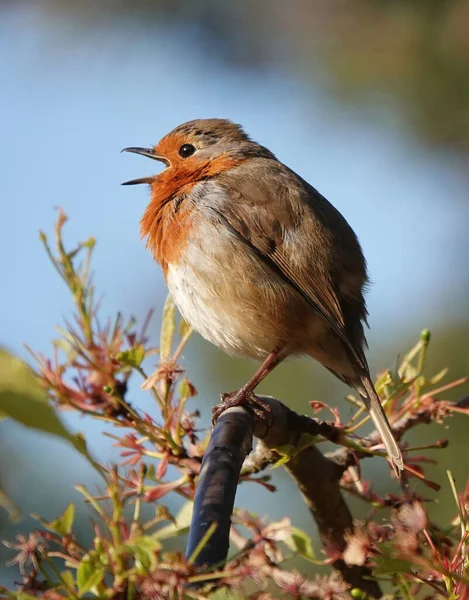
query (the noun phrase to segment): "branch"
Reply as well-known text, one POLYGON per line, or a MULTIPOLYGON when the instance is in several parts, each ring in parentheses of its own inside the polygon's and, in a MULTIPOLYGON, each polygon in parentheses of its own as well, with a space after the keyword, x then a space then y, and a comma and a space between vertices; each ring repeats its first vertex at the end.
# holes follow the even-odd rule
MULTIPOLYGON (((345 534, 353 531, 354 527, 351 513, 340 491, 340 481, 343 471, 337 464, 323 455, 315 445, 311 445, 289 460, 285 466, 295 480, 317 525, 321 541, 330 556, 342 555, 346 545, 345 534)), ((266 396, 259 396, 262 401, 269 404, 271 412, 267 414, 267 419, 255 419, 254 434, 262 440, 262 444, 270 453, 281 446, 290 445, 297 446, 303 433, 314 435, 328 433, 327 438, 335 437, 337 441, 341 431, 326 423, 297 414, 274 398, 266 396)), ((371 570, 362 566, 347 566, 343 560, 338 558, 334 561, 332 566, 339 571, 352 588, 356 587, 375 597, 381 597, 379 585, 371 577, 371 570)))
MULTIPOLYGON (((392 424, 392 430, 397 441, 401 440, 405 433, 419 424, 430 424, 440 420, 445 416, 459 410, 467 410, 469 407, 469 395, 456 402, 451 402, 440 400, 433 400, 427 404, 424 403, 412 413, 407 414, 392 424)), ((326 454, 326 457, 337 465, 343 473, 349 467, 355 465, 357 459, 365 458, 372 455, 358 450, 353 454, 346 448, 342 448, 326 454)), ((360 445, 364 448, 370 448, 380 443, 381 437, 377 431, 373 431, 369 436, 360 440, 360 445)))
POLYGON ((207 565, 211 566, 223 562, 228 554, 231 519, 236 491, 243 461, 252 448, 253 428, 253 420, 250 412, 240 407, 235 407, 227 410, 220 416, 214 428, 202 462, 196 492, 186 554, 187 559, 193 558, 194 566, 207 565), (217 524, 214 532, 201 549, 199 546, 213 523, 217 524))
MULTIPOLYGON (((216 531, 197 556, 193 564, 212 566, 226 559, 228 553, 230 520, 236 490, 243 460, 251 448, 253 429, 256 436, 261 440, 252 458, 246 461, 243 473, 255 472, 260 465, 271 463, 274 457, 281 458, 274 449, 288 445, 298 447, 301 436, 306 433, 313 436, 320 435, 339 442, 342 433, 338 428, 323 422, 298 415, 273 397, 258 396, 269 408, 254 416, 248 409, 240 407, 229 409, 222 414, 215 427, 202 464, 201 474, 197 488, 186 556, 190 557, 200 544, 212 523, 218 523, 216 531)), ((335 462, 328 459, 314 445, 310 445, 288 461, 285 466, 294 478, 305 499, 307 505, 317 524, 321 540, 330 556, 341 556, 346 546, 345 534, 354 529, 352 516, 340 492, 339 482, 343 471, 335 462)), ((369 578, 372 572, 366 567, 347 566, 341 558, 335 558, 333 566, 352 587, 359 588, 375 598, 381 594, 378 584, 369 578)))

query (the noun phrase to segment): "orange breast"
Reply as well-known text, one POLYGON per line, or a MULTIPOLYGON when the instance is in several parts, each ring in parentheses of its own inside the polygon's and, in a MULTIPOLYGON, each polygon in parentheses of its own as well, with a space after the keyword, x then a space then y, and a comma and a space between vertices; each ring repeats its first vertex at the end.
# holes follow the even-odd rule
POLYGON ((140 228, 142 237, 147 237, 147 246, 152 252, 156 261, 162 266, 166 278, 167 263, 178 263, 181 255, 185 251, 192 228, 197 225, 197 206, 190 200, 190 195, 195 185, 201 181, 215 176, 238 165, 242 161, 226 154, 222 154, 214 160, 201 162, 196 160, 188 159, 166 169, 161 174, 157 176, 152 184, 152 193, 151 200, 142 218, 140 228))
POLYGON ((154 234, 154 238, 149 237, 148 242, 150 245, 150 238, 153 246, 152 250, 156 261, 162 266, 163 271, 166 277, 167 267, 168 263, 179 263, 180 255, 185 251, 190 234, 195 222, 196 215, 195 206, 184 196, 181 190, 181 200, 178 198, 164 204, 159 211, 155 223, 154 234), (177 208, 177 202, 181 203, 177 208))

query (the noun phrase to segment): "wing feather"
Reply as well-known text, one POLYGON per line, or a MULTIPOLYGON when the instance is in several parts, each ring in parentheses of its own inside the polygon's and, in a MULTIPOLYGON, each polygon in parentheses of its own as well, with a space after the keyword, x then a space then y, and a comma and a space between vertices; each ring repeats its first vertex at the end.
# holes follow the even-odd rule
POLYGON ((348 251, 342 246, 348 242, 361 254, 361 250, 355 235, 338 211, 312 187, 280 163, 275 163, 284 168, 284 172, 276 170, 270 177, 243 176, 238 178, 231 172, 230 176, 224 175, 219 179, 226 196, 216 209, 219 219, 242 239, 269 265, 295 288, 343 341, 360 367, 366 369, 366 361, 361 343, 350 340, 340 292, 340 266, 336 263, 348 251))

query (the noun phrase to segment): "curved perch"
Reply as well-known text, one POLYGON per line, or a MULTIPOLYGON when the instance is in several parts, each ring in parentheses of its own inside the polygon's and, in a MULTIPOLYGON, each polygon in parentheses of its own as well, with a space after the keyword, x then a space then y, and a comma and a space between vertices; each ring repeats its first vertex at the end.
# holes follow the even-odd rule
MULTIPOLYGON (((193 561, 194 565, 212 567, 225 560, 228 554, 231 517, 238 482, 244 460, 243 474, 257 472, 278 458, 275 448, 288 445, 297 446, 301 436, 305 433, 322 436, 332 441, 338 441, 341 433, 339 429, 327 423, 299 415, 274 398, 267 396, 258 396, 268 408, 261 417, 242 407, 231 408, 222 413, 214 429, 203 460, 197 488, 186 556, 190 557, 198 547, 212 524, 217 523, 215 531, 193 561), (252 455, 245 461, 251 449, 253 434, 261 440, 252 455)), ((341 555, 346 546, 345 533, 353 530, 353 518, 340 490, 340 482, 345 466, 324 455, 312 444, 287 462, 285 467, 295 480, 317 525, 322 543, 331 551, 341 555)), ((336 559, 332 565, 353 588, 358 588, 373 597, 381 597, 380 586, 371 578, 371 571, 365 566, 347 566, 342 559, 336 559)))
POLYGON ((226 410, 219 418, 214 428, 202 462, 196 493, 186 553, 187 559, 193 554, 213 523, 217 524, 215 530, 193 561, 194 566, 213 565, 226 560, 229 547, 229 535, 234 501, 242 465, 252 446, 253 432, 253 415, 242 407, 234 407, 226 410))

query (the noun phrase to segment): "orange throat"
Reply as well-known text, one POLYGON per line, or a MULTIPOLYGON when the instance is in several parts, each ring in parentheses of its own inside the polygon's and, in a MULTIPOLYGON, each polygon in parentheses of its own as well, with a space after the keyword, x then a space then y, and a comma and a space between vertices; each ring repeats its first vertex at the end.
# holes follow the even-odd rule
POLYGON ((227 154, 223 154, 214 160, 201 163, 193 160, 188 160, 166 169, 154 179, 151 185, 151 199, 140 222, 140 232, 142 238, 147 238, 146 245, 151 251, 155 259, 161 265, 166 278, 168 264, 179 262, 181 255, 186 249, 190 233, 196 217, 197 208, 191 197, 193 188, 201 181, 211 178, 240 164, 242 160, 227 154))

